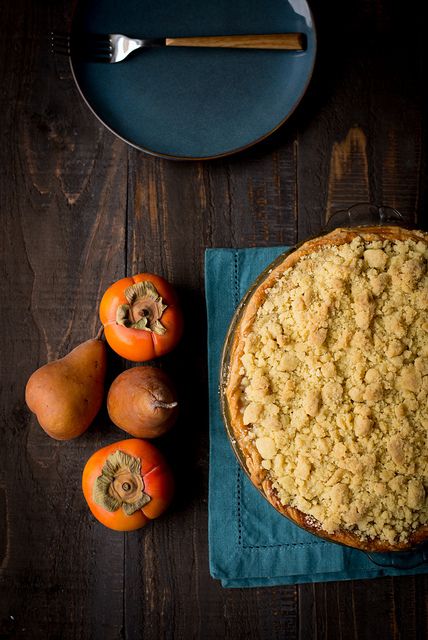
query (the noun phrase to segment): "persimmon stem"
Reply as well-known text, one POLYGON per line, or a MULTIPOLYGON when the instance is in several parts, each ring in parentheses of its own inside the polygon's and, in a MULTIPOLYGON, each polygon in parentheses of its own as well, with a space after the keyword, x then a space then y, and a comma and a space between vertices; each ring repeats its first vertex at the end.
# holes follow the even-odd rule
POLYGON ((124 293, 128 304, 121 304, 117 307, 116 318, 116 323, 128 328, 137 329, 151 332, 161 335, 165 334, 167 330, 163 325, 160 320, 167 306, 151 281, 140 281, 126 288, 124 293))
POLYGON ((140 509, 152 499, 144 490, 144 481, 141 475, 141 460, 131 455, 119 450, 117 450, 109 455, 104 464, 101 471, 101 475, 97 477, 93 487, 93 496, 94 502, 108 511, 111 512, 117 511, 121 506, 126 515, 131 515, 140 509))

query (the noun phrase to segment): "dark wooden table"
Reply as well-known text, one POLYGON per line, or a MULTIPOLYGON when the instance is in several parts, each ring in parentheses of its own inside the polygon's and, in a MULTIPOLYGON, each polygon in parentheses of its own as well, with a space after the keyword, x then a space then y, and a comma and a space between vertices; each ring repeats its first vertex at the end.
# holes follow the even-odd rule
MULTIPOLYGON (((3 0, 0 5, 0 124, 1 298, 1 439, 0 496, 0 638, 111 639, 203 639, 427 638, 427 580, 424 576, 271 588, 225 590, 209 576, 207 531, 208 455, 207 380, 203 261, 205 247, 291 244, 319 231, 330 211, 361 201, 382 202, 399 208, 408 220, 426 228, 428 119, 426 45, 422 19, 397 0, 337 0, 313 2, 321 44, 313 83, 297 112, 273 138, 240 156, 213 162, 176 163, 144 155, 116 139, 98 123, 81 101, 65 61, 48 56, 44 33, 66 27, 72 4, 65 0, 3 0), (166 516, 152 526, 128 535, 111 532, 95 522, 85 506, 79 483, 84 462, 95 449, 123 435, 109 423, 104 410, 84 437, 64 444, 47 438, 22 400, 26 380, 34 369, 94 335, 98 327, 97 309, 101 294, 114 279, 143 270, 158 272, 175 283, 182 300, 188 326, 182 345, 163 362, 179 383, 183 411, 177 428, 159 443, 174 466, 178 487, 177 498, 166 516)), ((126 364, 110 355, 110 381, 126 364)))

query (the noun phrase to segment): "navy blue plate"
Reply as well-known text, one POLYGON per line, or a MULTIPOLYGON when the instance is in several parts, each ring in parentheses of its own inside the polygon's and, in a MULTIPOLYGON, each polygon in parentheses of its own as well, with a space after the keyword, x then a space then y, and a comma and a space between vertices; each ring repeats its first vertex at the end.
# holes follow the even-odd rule
POLYGON ((148 153, 176 159, 207 159, 231 154, 244 149, 265 138, 286 120, 302 98, 311 77, 316 55, 316 37, 311 13, 305 0, 83 0, 78 4, 73 21, 73 32, 120 33, 135 37, 164 37, 302 32, 307 36, 307 49, 302 52, 195 48, 162 48, 141 51, 119 64, 101 64, 71 60, 74 77, 83 97, 98 118, 115 134, 130 144, 148 153))

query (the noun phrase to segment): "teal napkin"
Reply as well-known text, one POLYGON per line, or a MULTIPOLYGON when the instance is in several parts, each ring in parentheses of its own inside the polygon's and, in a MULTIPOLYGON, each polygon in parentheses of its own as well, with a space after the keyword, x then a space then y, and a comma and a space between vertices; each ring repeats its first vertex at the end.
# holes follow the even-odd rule
MULTIPOLYGON (((376 566, 365 553, 321 540, 299 528, 282 516, 261 496, 241 470, 229 443, 221 417, 218 388, 221 351, 229 323, 236 307, 250 285, 260 272, 287 247, 244 249, 207 249, 205 257, 206 298, 208 321, 208 349, 210 412, 209 531, 209 558, 211 576, 221 580, 223 587, 253 587, 357 579, 394 575, 427 573, 427 564, 410 569, 376 566)), ((405 555, 404 566, 412 566, 421 561, 421 552, 405 555)), ((385 565, 391 561, 391 554, 374 554, 373 558, 385 565)))

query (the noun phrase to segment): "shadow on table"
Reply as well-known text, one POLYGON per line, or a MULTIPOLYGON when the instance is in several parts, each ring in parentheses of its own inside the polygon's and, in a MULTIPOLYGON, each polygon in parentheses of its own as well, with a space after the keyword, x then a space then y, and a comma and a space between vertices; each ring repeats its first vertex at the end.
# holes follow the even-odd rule
MULTIPOLYGON (((312 79, 305 95, 295 111, 282 126, 265 140, 253 147, 234 156, 229 160, 231 163, 238 162, 244 157, 261 157, 294 140, 296 136, 296 131, 307 129, 348 78, 357 78, 370 71, 370 63, 372 59, 388 56, 390 51, 394 51, 394 57, 414 59, 418 26, 410 12, 405 15, 401 4, 395 1, 383 5, 381 12, 378 3, 370 3, 363 0, 350 0, 346 2, 338 0, 326 3, 310 3, 316 25, 318 45, 317 58, 312 79), (407 29, 405 22, 410 21, 407 29)), ((389 75, 395 83, 400 80, 395 75, 397 70, 391 68, 389 75)), ((358 101, 367 97, 356 94, 354 99, 358 101)), ((406 66, 402 63, 401 70, 406 66)), ((390 88, 386 85, 385 92, 390 88)))
POLYGON ((206 337, 206 319, 204 295, 203 291, 188 290, 177 290, 186 318, 186 327, 182 340, 174 351, 162 358, 162 365, 174 381, 177 389, 180 411, 177 423, 169 433, 156 440, 155 444, 160 448, 167 458, 173 470, 176 483, 176 492, 172 510, 183 511, 195 500, 207 501, 208 486, 209 443, 208 432, 208 395, 206 354, 207 350, 206 337))

